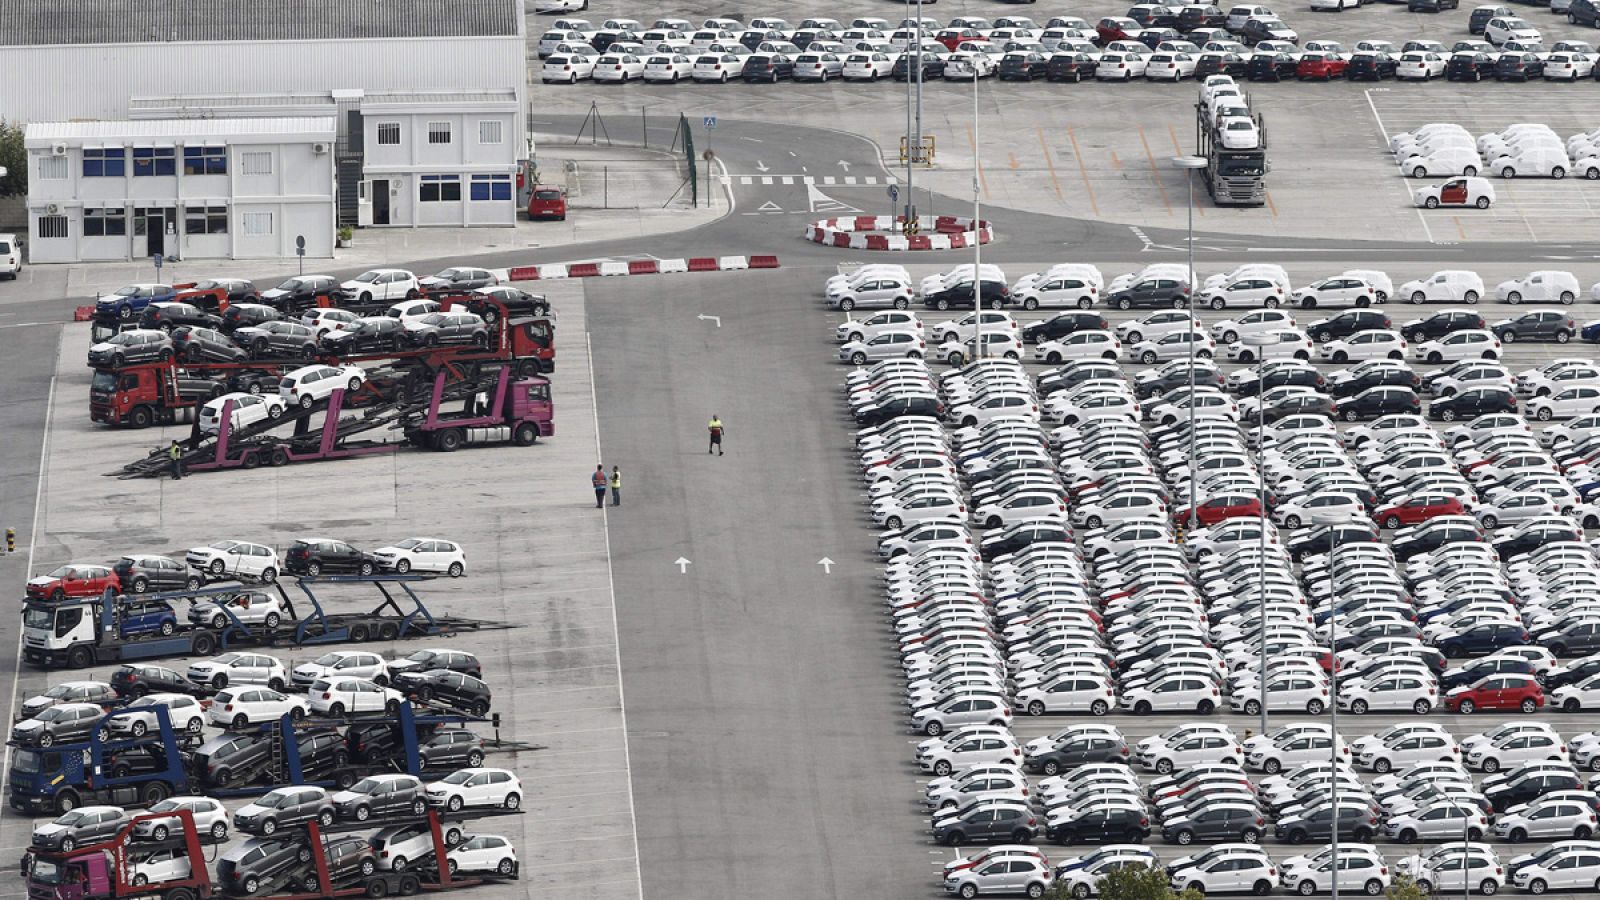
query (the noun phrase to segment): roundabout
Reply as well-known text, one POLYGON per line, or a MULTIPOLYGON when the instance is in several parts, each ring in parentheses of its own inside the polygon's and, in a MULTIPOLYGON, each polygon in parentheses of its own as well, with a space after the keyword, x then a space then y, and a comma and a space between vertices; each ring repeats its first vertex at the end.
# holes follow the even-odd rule
POLYGON ((986 220, 975 220, 970 217, 940 216, 934 218, 932 232, 907 234, 900 230, 904 219, 892 216, 858 216, 818 220, 806 226, 805 239, 824 246, 862 250, 905 251, 936 251, 958 249, 994 242, 993 224, 986 220))

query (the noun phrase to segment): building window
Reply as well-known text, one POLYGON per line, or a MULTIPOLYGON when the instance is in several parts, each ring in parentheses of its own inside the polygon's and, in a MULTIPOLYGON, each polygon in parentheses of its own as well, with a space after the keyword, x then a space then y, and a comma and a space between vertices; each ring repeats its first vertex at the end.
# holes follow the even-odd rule
POLYGON ((260 176, 272 174, 272 153, 268 151, 253 151, 241 153, 241 174, 248 176, 253 175, 260 176))
POLYGON ((471 185, 471 200, 476 201, 511 201, 511 177, 507 175, 473 175, 471 185))
POLYGON ((39 157, 35 167, 41 180, 66 180, 68 176, 68 158, 64 156, 45 156, 39 157))
POLYGON ((401 131, 399 122, 380 122, 377 127, 377 144, 382 145, 399 145, 401 141, 401 131))
POLYGON ((461 192, 460 177, 456 175, 421 175, 420 202, 456 202, 461 200, 461 192))
POLYGON ((124 236, 127 232, 126 211, 121 208, 109 208, 105 209, 84 209, 83 236, 124 236))
POLYGON ((184 152, 184 175, 227 174, 227 165, 226 148, 218 146, 214 147, 185 147, 184 152))
POLYGON ((83 153, 83 176, 88 177, 123 177, 125 173, 125 150, 121 148, 84 148, 83 153))
POLYGON ((247 212, 242 215, 243 233, 248 236, 264 236, 273 234, 273 214, 269 212, 247 212))
POLYGON ((451 132, 451 123, 446 121, 428 123, 428 140, 430 144, 450 144, 452 139, 451 132))
POLYGON ((228 212, 226 206, 210 206, 208 207, 188 207, 185 212, 185 234, 228 234, 228 212))
POLYGON ((38 217, 37 224, 37 236, 42 239, 51 238, 68 238, 68 218, 63 215, 47 215, 38 217))
POLYGON ((133 172, 134 176, 174 176, 176 171, 176 154, 174 148, 146 148, 135 147, 133 151, 133 172))
POLYGON ((498 145, 503 143, 503 122, 499 120, 479 120, 479 143, 485 145, 498 145))

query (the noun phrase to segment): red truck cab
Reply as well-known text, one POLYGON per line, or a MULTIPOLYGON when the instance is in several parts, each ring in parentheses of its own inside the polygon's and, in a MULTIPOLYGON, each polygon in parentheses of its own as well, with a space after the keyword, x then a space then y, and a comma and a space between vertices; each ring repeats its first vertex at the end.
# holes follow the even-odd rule
POLYGON ((535 184, 530 194, 527 212, 530 219, 548 219, 565 220, 567 213, 567 199, 565 191, 555 185, 535 184))

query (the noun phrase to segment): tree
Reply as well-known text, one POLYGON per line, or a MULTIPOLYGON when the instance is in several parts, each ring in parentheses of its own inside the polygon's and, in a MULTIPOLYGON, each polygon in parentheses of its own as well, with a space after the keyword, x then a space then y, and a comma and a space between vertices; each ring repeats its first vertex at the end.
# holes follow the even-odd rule
POLYGON ((0 120, 0 166, 6 169, 7 173, 0 181, 0 196, 14 196, 26 194, 27 189, 27 155, 24 143, 24 126, 20 123, 0 120))
POLYGON ((1163 869, 1138 865, 1123 867, 1110 872, 1099 881, 1099 897, 1103 900, 1205 900, 1200 892, 1189 889, 1179 892, 1173 890, 1169 878, 1163 869))
POLYGON ((1396 873, 1392 880, 1391 886, 1385 892, 1386 900, 1430 900, 1430 895, 1414 882, 1410 876, 1404 873, 1396 873))

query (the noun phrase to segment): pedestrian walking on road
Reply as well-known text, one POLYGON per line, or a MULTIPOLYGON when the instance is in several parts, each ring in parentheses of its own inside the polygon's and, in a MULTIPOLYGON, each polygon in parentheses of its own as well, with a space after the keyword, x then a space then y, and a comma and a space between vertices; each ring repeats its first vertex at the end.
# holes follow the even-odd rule
POLYGON ((607 485, 607 478, 602 465, 598 465, 592 476, 592 484, 595 494, 597 508, 603 508, 607 485))
POLYGON ((610 484, 612 495, 612 506, 620 506, 620 493, 621 481, 620 468, 614 465, 610 480, 610 484))
POLYGON ((717 415, 713 414, 708 426, 710 440, 708 455, 714 450, 718 456, 722 455, 722 438, 725 426, 717 415))
POLYGON ((181 459, 182 453, 179 443, 174 440, 170 443, 167 453, 170 464, 172 477, 176 480, 180 480, 183 476, 181 459))

